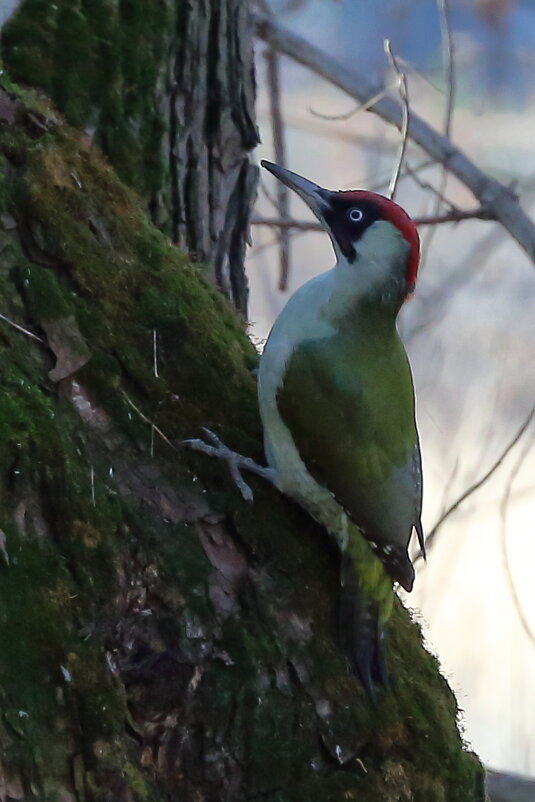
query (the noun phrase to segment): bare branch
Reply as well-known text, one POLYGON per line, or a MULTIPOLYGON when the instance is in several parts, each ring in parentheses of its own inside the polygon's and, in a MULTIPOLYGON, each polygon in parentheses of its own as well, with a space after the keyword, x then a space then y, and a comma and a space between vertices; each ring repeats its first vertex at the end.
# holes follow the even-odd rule
POLYGON ((441 224, 446 223, 454 223, 470 219, 488 220, 496 220, 496 216, 489 209, 481 206, 471 210, 464 210, 453 208, 447 213, 414 218, 415 224, 420 226, 441 224))
POLYGON ((157 330, 153 328, 153 373, 155 378, 159 378, 158 367, 158 355, 157 330))
MULTIPOLYGON (((435 162, 430 159, 426 159, 414 167, 410 167, 407 162, 403 166, 401 179, 408 176, 410 172, 413 176, 430 167, 434 166, 435 162)), ((382 181, 377 181, 369 187, 369 190, 379 192, 388 186, 389 181, 384 180, 382 181)))
MULTIPOLYGON (((420 117, 412 113, 409 123, 408 136, 434 159, 443 165, 471 190, 481 205, 489 210, 519 244, 531 259, 535 262, 535 225, 519 205, 514 192, 482 171, 445 137, 434 130, 420 117)), ((317 47, 265 16, 257 15, 255 19, 257 36, 281 52, 310 69, 360 102, 364 102, 378 92, 380 88, 372 86, 368 79, 357 72, 344 67, 317 47)), ((394 99, 384 97, 370 109, 400 130, 403 116, 401 104, 394 99)))
MULTIPOLYGON (((444 136, 450 139, 456 92, 456 81, 452 33, 449 14, 448 0, 437 0, 440 24, 445 78, 445 83, 447 87, 447 96, 443 129, 444 136)), ((449 205, 449 201, 445 197, 448 179, 447 167, 443 164, 440 178, 439 189, 435 191, 436 196, 431 215, 438 215, 442 207, 442 199, 449 205)), ((435 231, 431 227, 421 247, 421 261, 424 266, 435 231)))
POLYGON ((90 478, 91 494, 92 506, 96 508, 95 486, 95 475, 93 466, 91 464, 90 469, 90 478))
POLYGON ((297 109, 285 110, 284 120, 286 129, 292 129, 298 131, 312 132, 328 140, 338 140, 352 144, 364 146, 369 149, 384 152, 395 152, 397 148, 394 143, 382 142, 375 136, 367 135, 361 132, 344 127, 327 124, 344 118, 347 112, 333 115, 333 121, 326 116, 323 120, 319 112, 310 114, 312 110, 308 107, 305 114, 297 109))
POLYGON ((486 772, 486 790, 489 798, 489 802, 532 802, 535 798, 535 779, 526 777, 520 775, 497 772, 487 769, 486 772))
POLYGON ((506 484, 500 508, 500 517, 501 521, 500 534, 500 546, 503 566, 512 600, 523 629, 526 635, 533 645, 535 645, 535 634, 524 612, 522 604, 520 600, 512 574, 507 551, 507 515, 509 502, 513 485, 533 445, 533 435, 528 441, 522 450, 512 469, 506 484))
POLYGON ((449 138, 451 134, 451 127, 456 94, 456 79, 454 57, 454 49, 452 31, 450 23, 448 0, 437 0, 439 12, 442 40, 442 44, 447 91, 447 99, 445 113, 445 118, 443 131, 445 136, 449 138))
POLYGON ((283 229, 288 229, 304 231, 324 232, 326 230, 320 225, 322 224, 312 221, 302 221, 291 219, 269 218, 265 218, 257 216, 253 216, 251 220, 251 225, 253 225, 283 229))
MULTIPOLYGON (((265 56, 267 67, 267 81, 269 94, 275 162, 281 166, 285 166, 286 162, 284 132, 284 126, 281 109, 279 65, 279 57, 277 51, 269 46, 265 56)), ((288 284, 290 253, 290 242, 287 229, 280 227, 278 236, 279 240, 280 265, 279 286, 279 291, 286 291, 288 284)), ((276 190, 278 212, 282 220, 289 219, 289 190, 282 182, 277 181, 276 190)))
POLYGON ((260 174, 259 183, 259 188, 274 210, 278 210, 276 199, 272 195, 269 190, 263 178, 260 174))
POLYGON ((260 11, 264 13, 269 15, 273 15, 273 12, 267 0, 255 0, 255 2, 260 11))
POLYGON ((482 237, 477 238, 463 260, 447 272, 442 273, 440 279, 430 292, 425 293, 420 292, 419 297, 422 307, 422 313, 418 316, 418 320, 412 328, 404 331, 404 341, 407 345, 423 332, 440 321, 446 312, 447 307, 459 292, 476 279, 490 257, 497 249, 507 235, 507 231, 503 227, 493 226, 487 229, 482 237))
POLYGON ((398 76, 398 89, 402 105, 401 141, 395 167, 392 176, 389 187, 389 196, 393 201, 397 189, 408 141, 408 129, 410 117, 410 112, 407 81, 406 76, 399 66, 395 56, 392 51, 390 41, 386 38, 384 41, 384 48, 391 64, 398 76))
POLYGON ((398 54, 397 57, 398 63, 403 67, 405 71, 408 71, 415 75, 420 80, 426 84, 433 90, 439 94, 444 95, 444 90, 428 77, 429 76, 418 70, 412 62, 402 57, 398 54))
POLYGON ((309 111, 313 116, 326 121, 341 121, 350 119, 353 116, 360 112, 368 110, 381 99, 389 94, 392 89, 399 90, 400 84, 400 79, 398 78, 395 83, 384 88, 370 98, 365 102, 359 104, 354 108, 348 112, 337 115, 328 115, 315 111, 313 108, 309 107, 309 111))
POLYGON ((167 445, 173 450, 177 450, 175 446, 167 436, 139 409, 124 391, 121 392, 125 400, 143 421, 151 426, 151 439, 155 431, 167 445))
POLYGON ((451 209, 456 209, 455 205, 444 195, 444 188, 442 184, 440 189, 438 189, 429 182, 423 180, 408 164, 406 167, 406 172, 420 188, 431 193, 431 194, 435 196, 436 200, 435 206, 431 215, 438 215, 442 201, 446 205, 451 209))
MULTIPOLYGON (((461 494, 454 503, 449 506, 443 513, 428 534, 425 541, 426 548, 431 547, 439 530, 445 522, 458 508, 464 501, 482 487, 491 477, 502 464, 505 459, 514 447, 519 441, 529 426, 535 414, 535 407, 533 407, 526 419, 521 426, 512 440, 510 441, 497 459, 484 475, 461 494)), ((415 562, 422 557, 420 552, 413 562, 415 562)))
MULTIPOLYGON (((443 215, 431 216, 425 216, 414 218, 415 224, 421 226, 454 223, 470 219, 487 220, 491 220, 495 219, 487 209, 480 207, 470 210, 465 210, 453 209, 449 212, 443 215)), ((293 229, 303 231, 323 232, 324 229, 321 224, 313 221, 302 221, 289 218, 285 219, 279 218, 269 218, 254 216, 251 221, 251 225, 263 226, 282 229, 293 229)))
POLYGON ((41 338, 27 329, 21 326, 4 315, 0 313, 0 319, 4 321, 17 330, 23 333, 27 336, 39 342, 44 343, 45 341, 41 338))

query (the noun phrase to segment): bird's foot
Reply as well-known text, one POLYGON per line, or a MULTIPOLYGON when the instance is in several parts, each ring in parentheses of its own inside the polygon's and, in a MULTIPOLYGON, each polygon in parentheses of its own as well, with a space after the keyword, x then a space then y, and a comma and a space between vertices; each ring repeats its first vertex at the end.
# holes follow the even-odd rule
POLYGON ((247 471, 260 476, 274 486, 276 486, 276 473, 273 469, 259 465, 253 460, 229 449, 216 434, 206 427, 201 428, 208 442, 202 439, 183 440, 181 444, 194 450, 225 461, 228 465, 232 479, 240 491, 243 498, 247 501, 253 501, 253 492, 242 476, 241 471, 247 471))

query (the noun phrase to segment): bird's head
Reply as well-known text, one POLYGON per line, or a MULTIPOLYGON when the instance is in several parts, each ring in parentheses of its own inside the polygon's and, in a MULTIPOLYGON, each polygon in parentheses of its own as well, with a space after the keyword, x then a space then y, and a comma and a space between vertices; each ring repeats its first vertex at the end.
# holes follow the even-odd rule
POLYGON ((299 195, 307 204, 330 236, 339 264, 343 263, 371 271, 369 277, 361 276, 365 281, 368 277, 371 284, 381 279, 395 279, 400 286, 401 294, 404 298, 414 290, 418 270, 420 251, 420 240, 415 224, 406 212, 396 203, 381 195, 363 190, 345 191, 327 190, 293 172, 263 159, 261 165, 299 195), (391 270, 395 275, 377 275, 378 271, 391 270))

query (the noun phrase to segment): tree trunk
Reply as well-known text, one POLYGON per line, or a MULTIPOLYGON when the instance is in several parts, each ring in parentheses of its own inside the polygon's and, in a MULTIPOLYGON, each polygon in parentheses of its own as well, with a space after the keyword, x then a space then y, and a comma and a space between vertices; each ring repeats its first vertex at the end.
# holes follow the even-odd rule
POLYGON ((115 166, 119 176, 144 196, 153 221, 198 262, 207 264, 206 274, 231 298, 239 311, 246 317, 247 289, 243 265, 250 209, 256 190, 257 169, 250 164, 248 152, 259 142, 254 119, 254 78, 249 17, 245 0, 56 0, 26 0, 2 30, 2 58, 11 78, 25 85, 42 88, 54 101, 69 123, 85 129, 115 166))
MULTIPOLYGON (((197 435, 201 424, 217 430, 228 444, 259 460, 263 459, 253 371, 258 359, 231 307, 145 216, 145 202, 121 182, 88 138, 63 124, 43 99, 17 89, 4 75, 0 99, 0 344, 2 364, 0 396, 0 800, 106 802, 175 800, 300 802, 337 801, 483 802, 483 770, 474 755, 464 749, 456 725, 458 707, 433 658, 423 650, 419 629, 398 604, 391 624, 389 662, 394 685, 372 709, 337 646, 335 613, 338 590, 338 558, 323 532, 305 513, 256 479, 254 504, 244 502, 220 464, 180 448, 181 439, 197 435)), ((168 54, 177 30, 189 31, 181 46, 204 53, 190 27, 176 27, 176 19, 208 18, 208 5, 183 3, 150 5, 169 14, 168 54)), ((194 198, 203 195, 190 166, 168 181, 194 218, 194 198)), ((52 5, 27 0, 11 23, 11 49, 16 50, 15 30, 21 35, 52 5)), ((140 8, 136 2, 100 3, 76 5, 76 23, 87 28, 91 9, 108 7, 112 32, 115 13, 140 8)), ((228 64, 245 84, 250 78, 250 41, 244 38, 228 64)), ((66 57, 59 45, 36 75, 50 75, 48 88, 61 103, 57 60, 66 57)), ((202 98, 218 98, 219 70, 212 64, 202 98)), ((185 70, 174 97, 190 96, 197 77, 185 70)), ((232 218, 232 195, 219 199, 221 216, 232 218)), ((89 84, 70 73, 63 75, 89 97, 89 84)), ((147 94, 139 103, 139 129, 147 119, 147 94)), ((93 55, 80 40, 80 71, 93 55)), ((246 164, 230 141, 228 162, 246 164)), ((74 4, 58 3, 55 13, 69 14, 74 4)), ((227 164, 226 146, 213 162, 227 164)), ((246 220, 250 197, 239 199, 246 220)), ((51 33, 40 19, 36 36, 51 33)))

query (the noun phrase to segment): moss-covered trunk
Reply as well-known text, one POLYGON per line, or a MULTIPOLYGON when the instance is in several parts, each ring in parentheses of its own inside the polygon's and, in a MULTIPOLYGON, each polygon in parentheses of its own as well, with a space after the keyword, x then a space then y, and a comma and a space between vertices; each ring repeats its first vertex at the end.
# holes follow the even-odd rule
POLYGON ((2 58, 11 78, 25 85, 39 87, 52 98, 69 123, 84 129, 111 161, 121 178, 143 195, 153 221, 196 260, 207 264, 206 273, 232 300, 241 313, 246 316, 247 288, 243 265, 249 213, 255 193, 257 170, 249 163, 248 152, 258 143, 254 117, 254 76, 247 0, 25 0, 1 31, 2 58))
MULTIPOLYGON (((63 124, 44 102, 13 87, 4 74, 0 98, 0 704, 0 800, 111 802, 153 800, 307 802, 373 801, 482 802, 482 767, 463 746, 456 727, 457 705, 433 658, 423 650, 418 629, 399 606, 391 623, 389 660, 394 685, 372 709, 338 649, 335 616, 339 563, 324 533, 299 509, 254 479, 255 503, 244 503, 220 464, 181 449, 179 443, 207 424, 238 450, 263 459, 253 371, 257 357, 230 305, 147 218, 146 203, 120 181, 88 136, 63 124)), ((54 11, 87 21, 89 4, 57 2, 54 11)), ((137 2, 94 2, 94 8, 109 8, 111 29, 116 9, 136 10, 137 2)), ((210 3, 176 3, 183 14, 207 14, 210 3)), ((191 173, 181 188, 186 206, 197 191, 191 173)), ((175 94, 189 93, 194 76, 185 71, 175 94)), ((26 0, 38 19, 52 4, 26 0)), ((233 67, 248 74, 250 62, 234 53, 233 67)), ((168 12, 173 3, 155 2, 146 6, 168 12)), ((60 101, 57 76, 49 87, 60 101)), ((220 159, 234 158, 232 142, 220 159)))

